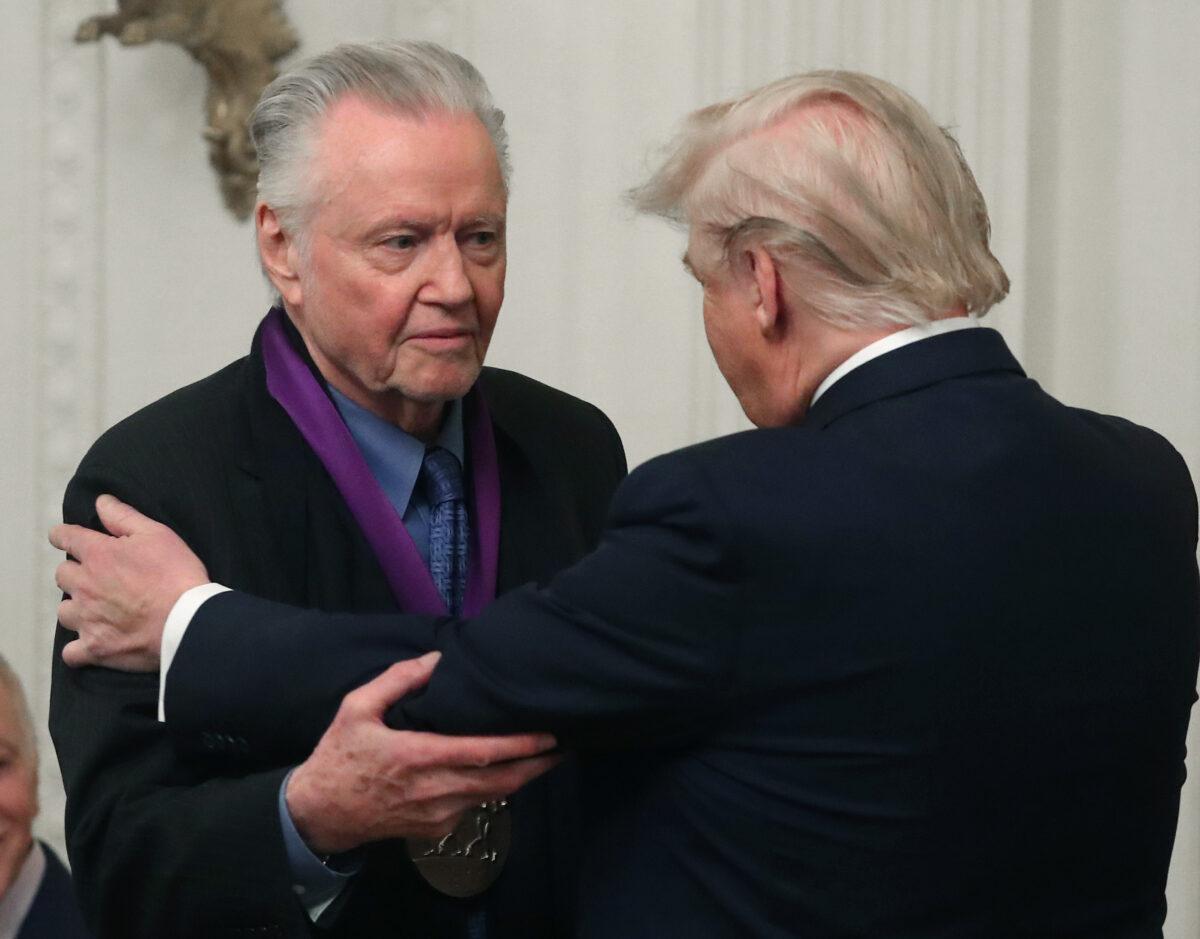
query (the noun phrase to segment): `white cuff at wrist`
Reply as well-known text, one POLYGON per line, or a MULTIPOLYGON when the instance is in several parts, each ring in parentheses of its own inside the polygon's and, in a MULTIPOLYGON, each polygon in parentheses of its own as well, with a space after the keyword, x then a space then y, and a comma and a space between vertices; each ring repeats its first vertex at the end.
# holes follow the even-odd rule
POLYGON ((160 652, 160 683, 158 709, 158 720, 166 723, 165 708, 165 693, 168 674, 172 662, 187 629, 199 608, 210 598, 231 589, 216 583, 209 583, 191 588, 183 593, 171 609, 163 629, 160 652))

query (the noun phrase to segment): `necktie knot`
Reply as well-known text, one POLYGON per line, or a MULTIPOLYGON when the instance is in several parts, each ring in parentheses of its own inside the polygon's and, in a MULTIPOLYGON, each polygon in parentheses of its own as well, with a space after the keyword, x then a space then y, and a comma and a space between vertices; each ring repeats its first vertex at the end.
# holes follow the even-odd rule
POLYGON ((426 451, 422 466, 427 496, 431 505, 435 507, 450 502, 463 499, 463 478, 462 469, 457 457, 447 449, 433 446, 426 451))

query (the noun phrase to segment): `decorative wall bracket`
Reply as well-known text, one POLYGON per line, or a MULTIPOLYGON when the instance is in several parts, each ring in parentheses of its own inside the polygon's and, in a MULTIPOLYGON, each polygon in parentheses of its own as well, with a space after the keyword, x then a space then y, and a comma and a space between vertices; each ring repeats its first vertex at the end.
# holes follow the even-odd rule
POLYGON ((105 34, 114 35, 122 45, 139 45, 155 40, 179 44, 206 69, 210 81, 205 105, 208 124, 202 134, 208 145, 209 161, 218 175, 225 204, 238 219, 248 219, 255 205, 258 164, 246 122, 265 86, 279 74, 275 63, 299 46, 298 37, 280 9, 281 0, 118 0, 118 13, 93 17, 81 23, 75 36, 77 42, 95 41, 105 34))

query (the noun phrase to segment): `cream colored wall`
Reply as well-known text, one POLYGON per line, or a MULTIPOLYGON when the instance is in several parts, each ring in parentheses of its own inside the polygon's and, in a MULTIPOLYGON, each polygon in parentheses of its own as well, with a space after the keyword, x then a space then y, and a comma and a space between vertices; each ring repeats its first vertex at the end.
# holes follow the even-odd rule
MULTIPOLYGON (((1200 102, 1193 59, 1200 42, 1200 5, 1187 0, 701 0, 505 0, 285 0, 307 53, 342 39, 402 36, 434 38, 466 54, 484 71, 509 118, 515 166, 508 297, 491 358, 596 401, 616 420, 633 461, 746 424, 710 362, 699 323, 697 291, 678 267, 682 238, 655 222, 632 218, 619 199, 685 110, 792 70, 830 66, 866 69, 901 83, 956 129, 991 206, 996 250, 1015 282, 1012 296, 990 316, 1045 387, 1071 403, 1126 415, 1165 432, 1197 471, 1200 463, 1200 102)), ((163 393, 242 354, 267 300, 252 255, 250 231, 224 213, 201 144, 203 73, 176 47, 75 46, 69 39, 80 19, 116 6, 99 0, 0 0, 0 277, 1 387, 0 505, 8 528, 0 543, 1 647, 25 677, 40 715, 46 711, 55 558, 42 533, 57 518, 63 485, 88 444, 102 428, 163 393)), ((1200 723, 1198 718, 1170 889, 1169 939, 1200 936, 1200 723)), ((61 786, 46 744, 41 831, 54 842, 61 838, 61 786)))

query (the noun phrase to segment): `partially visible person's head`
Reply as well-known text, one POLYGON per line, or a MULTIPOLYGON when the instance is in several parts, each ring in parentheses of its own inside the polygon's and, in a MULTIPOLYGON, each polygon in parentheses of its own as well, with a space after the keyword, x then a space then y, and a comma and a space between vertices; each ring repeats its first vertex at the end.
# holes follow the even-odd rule
POLYGON ((32 823, 38 811, 37 789, 38 767, 36 735, 25 696, 19 680, 5 659, 0 655, 0 897, 7 891, 25 859, 32 844, 32 823))
POLYGON ((764 245, 780 267, 789 287, 828 322, 846 329, 917 325, 961 310, 981 315, 1006 295, 1009 280, 989 249, 990 225, 984 200, 956 142, 911 96, 885 81, 852 71, 817 71, 785 78, 732 100, 692 113, 659 171, 632 195, 638 208, 687 224, 691 234, 689 261, 703 277, 737 264, 746 246, 764 245))
POLYGON ((508 178, 507 144, 502 112, 495 108, 483 78, 466 60, 431 43, 393 42, 340 46, 287 72, 266 89, 251 121, 261 165, 256 223, 263 266, 325 379, 353 401, 423 437, 435 434, 444 403, 465 395, 478 377, 502 302, 506 267, 505 232, 508 178))
POLYGON ((1006 295, 1009 280, 989 249, 990 226, 984 200, 955 140, 909 95, 884 81, 849 71, 817 71, 790 77, 691 114, 655 175, 630 194, 635 207, 687 226, 690 238, 685 263, 705 288, 705 327, 717 363, 751 420, 760 425, 788 424, 802 417, 819 381, 849 355, 887 333, 953 315, 982 314, 1006 295))

